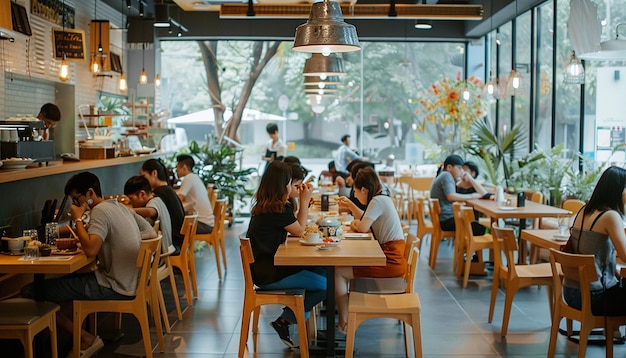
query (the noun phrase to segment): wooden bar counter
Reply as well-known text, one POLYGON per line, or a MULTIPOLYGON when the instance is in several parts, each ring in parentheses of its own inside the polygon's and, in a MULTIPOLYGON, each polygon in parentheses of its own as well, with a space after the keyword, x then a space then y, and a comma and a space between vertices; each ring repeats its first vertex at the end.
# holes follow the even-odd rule
MULTIPOLYGON (((47 165, 32 164, 24 169, 4 169, 0 166, 0 196, 2 200, 0 207, 0 226, 12 226, 7 231, 8 236, 14 237, 22 235, 22 230, 36 227, 40 225, 41 211, 47 199, 57 199, 57 208, 64 196, 64 186, 71 176, 80 172, 89 171, 98 176, 101 182, 103 196, 123 193, 123 187, 127 179, 134 175, 138 175, 142 164, 146 160, 165 156, 165 153, 153 153, 144 155, 97 160, 83 160, 75 162, 52 161, 47 165)), ((66 212, 69 208, 69 203, 65 207, 66 212)))

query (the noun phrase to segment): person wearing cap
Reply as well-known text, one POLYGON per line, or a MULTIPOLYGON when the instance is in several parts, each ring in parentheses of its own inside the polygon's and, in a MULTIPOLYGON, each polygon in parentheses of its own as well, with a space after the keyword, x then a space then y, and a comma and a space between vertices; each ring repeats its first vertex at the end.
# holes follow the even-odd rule
POLYGON ((41 133, 43 140, 54 140, 54 135, 50 133, 50 129, 54 128, 61 119, 61 114, 59 108, 55 105, 51 103, 45 103, 41 108, 37 118, 44 122, 45 129, 41 133))
MULTIPOLYGON (((470 176, 471 175, 463 170, 464 161, 459 155, 450 155, 445 160, 441 171, 434 180, 431 186, 430 193, 431 198, 438 199, 440 204, 440 212, 439 216, 441 229, 445 231, 455 231, 454 218, 452 208, 452 203, 456 201, 462 201, 481 198, 488 192, 470 176), (465 181, 472 184, 472 186, 476 192, 467 194, 457 193, 456 181, 465 181)), ((472 223, 473 235, 484 235, 486 228, 476 221, 472 223)))
POLYGON ((367 161, 368 158, 360 156, 354 151, 350 148, 350 135, 346 135, 342 136, 341 139, 342 145, 338 149, 336 154, 334 163, 335 165, 336 171, 345 174, 347 177, 347 166, 349 162, 356 160, 367 161))

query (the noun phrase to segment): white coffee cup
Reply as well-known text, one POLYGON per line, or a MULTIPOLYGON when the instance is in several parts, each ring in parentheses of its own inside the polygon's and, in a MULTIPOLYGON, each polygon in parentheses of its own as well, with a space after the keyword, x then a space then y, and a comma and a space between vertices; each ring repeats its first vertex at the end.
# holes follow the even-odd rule
POLYGON ((310 233, 305 235, 305 241, 309 243, 313 243, 320 242, 320 233, 310 233))

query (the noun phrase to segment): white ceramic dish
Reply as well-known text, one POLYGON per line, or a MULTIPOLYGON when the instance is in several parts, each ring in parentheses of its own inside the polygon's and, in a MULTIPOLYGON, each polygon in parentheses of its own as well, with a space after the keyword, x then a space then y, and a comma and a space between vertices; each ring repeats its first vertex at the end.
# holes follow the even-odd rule
POLYGON ((506 211, 512 211, 517 210, 517 207, 503 206, 498 207, 499 210, 506 211))
POLYGON ((31 164, 35 161, 34 160, 29 158, 13 158, 11 159, 6 159, 2 160, 2 165, 1 167, 5 169, 22 169, 31 164))
POLYGON ((309 242, 305 240, 299 240, 299 242, 303 245, 308 246, 312 246, 321 245, 325 243, 321 240, 312 242, 309 242))
POLYGON ((352 239, 353 240, 357 240, 370 239, 370 234, 366 233, 344 233, 343 236, 344 239, 348 240, 352 239))

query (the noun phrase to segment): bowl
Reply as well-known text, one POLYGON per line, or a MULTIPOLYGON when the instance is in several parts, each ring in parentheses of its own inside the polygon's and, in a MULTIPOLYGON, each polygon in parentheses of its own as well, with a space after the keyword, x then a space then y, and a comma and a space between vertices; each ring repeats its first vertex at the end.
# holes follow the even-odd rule
POLYGON ((8 250, 12 252, 13 253, 18 253, 22 252, 28 241, 32 239, 28 236, 23 236, 21 237, 15 238, 3 237, 2 239, 6 241, 8 250))
POLYGON ((310 233, 305 235, 305 241, 308 242, 312 243, 315 242, 321 242, 320 237, 320 233, 310 233))
POLYGON ((46 244, 43 244, 40 248, 40 252, 41 256, 50 256, 52 251, 50 246, 46 244))
POLYGON ((56 246, 58 250, 67 250, 72 251, 76 249, 77 240, 72 238, 65 238, 61 239, 61 238, 56 240, 56 246))

